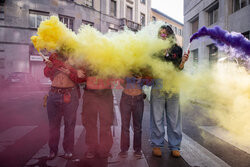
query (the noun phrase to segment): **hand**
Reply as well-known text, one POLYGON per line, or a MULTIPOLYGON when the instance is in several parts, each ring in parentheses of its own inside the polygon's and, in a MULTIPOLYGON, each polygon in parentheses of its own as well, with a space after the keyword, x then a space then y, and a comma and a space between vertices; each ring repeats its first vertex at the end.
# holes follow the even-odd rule
POLYGON ((77 70, 77 74, 78 78, 84 78, 85 76, 85 74, 83 70, 77 70))
POLYGON ((182 62, 183 64, 188 60, 190 51, 187 52, 189 53, 185 53, 184 51, 184 56, 182 58, 182 62))
POLYGON ((58 69, 60 71, 68 75, 70 74, 70 70, 66 68, 62 67, 58 69))
POLYGON ((49 60, 45 60, 46 67, 47 66, 51 68, 53 65, 53 63, 49 60))

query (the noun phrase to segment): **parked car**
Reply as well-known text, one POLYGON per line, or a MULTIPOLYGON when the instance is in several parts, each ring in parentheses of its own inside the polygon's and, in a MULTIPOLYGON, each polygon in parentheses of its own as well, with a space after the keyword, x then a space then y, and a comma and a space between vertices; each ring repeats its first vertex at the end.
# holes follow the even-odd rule
POLYGON ((12 72, 14 73, 10 73, 6 80, 7 86, 9 87, 13 87, 24 88, 33 89, 37 87, 38 83, 32 76, 30 73, 20 72, 12 72))

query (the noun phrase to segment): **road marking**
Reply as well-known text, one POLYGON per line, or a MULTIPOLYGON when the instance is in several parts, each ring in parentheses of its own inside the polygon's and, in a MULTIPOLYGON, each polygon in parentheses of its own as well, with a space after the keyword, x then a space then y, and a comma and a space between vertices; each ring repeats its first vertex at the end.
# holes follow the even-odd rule
POLYGON ((17 140, 18 140, 24 136, 28 133, 32 131, 33 129, 37 127, 38 126, 17 126, 13 127, 4 131, 0 134, 0 152, 2 152, 6 147, 11 145, 15 143, 16 141, 17 140))
MULTIPOLYGON (((59 144, 58 149, 59 147, 58 153, 56 158, 52 160, 48 160, 46 163, 47 166, 52 166, 65 167, 67 163, 67 160, 61 157, 57 157, 64 154, 62 143, 63 143, 64 126, 62 126, 60 130, 60 137, 59 144)), ((39 162, 39 158, 40 160, 43 156, 44 157, 48 156, 49 152, 49 148, 48 144, 45 144, 31 159, 27 162, 25 166, 31 166, 39 162)), ((75 135, 74 142, 75 144, 78 140, 83 130, 83 126, 79 125, 78 124, 75 128, 75 135)))
MULTIPOLYGON (((228 131, 222 128, 215 126, 200 126, 200 128, 215 136, 228 143, 236 147, 241 150, 246 152, 246 153, 250 154, 250 143, 246 144, 239 143, 238 141, 240 140, 239 138, 228 131)), ((247 140, 250 141, 250 139, 247 140)))
MULTIPOLYGON (((217 167, 230 167, 229 165, 219 158, 205 148, 195 141, 189 137, 184 133, 181 134, 183 134, 181 146, 181 155, 184 160, 191 166, 208 167, 208 166, 217 167)), ((167 128, 165 125, 165 130, 166 134, 165 136, 165 140, 168 141, 167 134, 167 128)))
MULTIPOLYGON (((132 147, 129 148, 128 153, 128 157, 126 158, 120 158, 118 155, 120 151, 120 146, 121 128, 121 119, 120 110, 117 102, 117 98, 114 98, 114 106, 117 118, 118 127, 117 125, 116 130, 117 128, 116 133, 117 134, 113 139, 113 145, 111 151, 113 157, 109 158, 108 161, 108 167, 128 167, 126 166, 135 167, 148 167, 147 161, 146 160, 144 154, 143 154, 142 158, 138 159, 133 155, 134 152, 132 147)), ((132 146, 133 140, 133 135, 132 128, 130 128, 130 142, 132 146)))

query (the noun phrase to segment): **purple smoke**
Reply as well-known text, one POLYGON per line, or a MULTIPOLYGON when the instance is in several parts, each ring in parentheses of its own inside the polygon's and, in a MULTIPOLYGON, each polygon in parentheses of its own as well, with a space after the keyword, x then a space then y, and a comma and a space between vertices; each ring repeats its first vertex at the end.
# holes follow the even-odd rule
POLYGON ((191 42, 195 39, 197 39, 204 36, 208 36, 215 41, 218 47, 222 47, 225 45, 232 47, 238 50, 238 52, 244 53, 242 55, 241 53, 241 58, 245 59, 249 59, 250 57, 250 41, 243 36, 242 34, 238 33, 230 33, 227 31, 222 29, 218 26, 216 26, 213 28, 206 28, 205 26, 200 29, 199 30, 198 32, 194 33, 190 39, 190 43, 191 42))

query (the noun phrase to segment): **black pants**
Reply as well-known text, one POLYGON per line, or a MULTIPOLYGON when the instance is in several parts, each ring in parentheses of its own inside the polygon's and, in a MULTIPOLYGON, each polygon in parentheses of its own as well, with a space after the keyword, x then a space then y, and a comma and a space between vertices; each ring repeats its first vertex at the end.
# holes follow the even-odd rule
POLYGON ((114 115, 113 110, 113 96, 112 91, 113 90, 110 89, 106 90, 86 90, 84 91, 83 100, 83 104, 82 121, 84 126, 86 130, 86 143, 88 147, 89 150, 100 153, 108 153, 112 147, 113 141, 111 129, 113 122, 114 115), (99 143, 98 140, 98 136, 97 121, 99 115, 100 126, 100 130, 99 143))
POLYGON ((60 137, 60 129, 62 117, 64 120, 64 134, 63 147, 65 152, 73 152, 74 146, 74 133, 76 121, 76 114, 79 102, 77 90, 75 89, 70 92, 71 96, 71 100, 68 104, 63 101, 63 94, 59 93, 55 93, 51 91, 50 90, 49 95, 47 103, 47 108, 49 123, 49 143, 50 151, 56 153, 58 152, 58 145, 60 137))
POLYGON ((133 119, 134 138, 133 143, 133 147, 134 151, 141 151, 141 145, 142 125, 142 120, 143 116, 144 104, 143 95, 134 96, 130 96, 123 93, 121 98, 120 107, 122 123, 121 132, 121 146, 120 144, 121 151, 128 151, 130 144, 130 132, 129 127, 130 129, 130 124, 131 114, 133 119))

